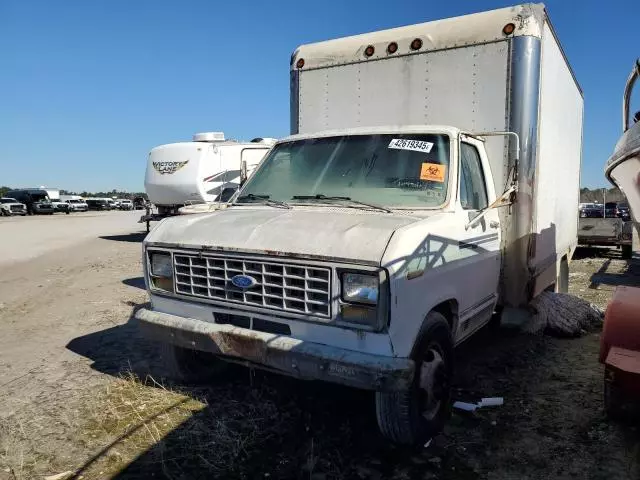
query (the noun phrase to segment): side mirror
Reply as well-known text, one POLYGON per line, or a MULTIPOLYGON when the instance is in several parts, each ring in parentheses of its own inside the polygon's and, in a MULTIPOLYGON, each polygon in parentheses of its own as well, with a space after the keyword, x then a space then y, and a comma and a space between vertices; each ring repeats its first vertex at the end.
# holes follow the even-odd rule
POLYGON ((491 204, 481 211, 476 214, 476 212, 469 212, 469 217, 474 216, 473 220, 470 218, 469 222, 465 226, 465 230, 472 228, 476 225, 483 219, 487 212, 494 208, 497 208, 511 205, 515 200, 515 194, 517 190, 517 185, 513 185, 508 189, 499 197, 491 204))

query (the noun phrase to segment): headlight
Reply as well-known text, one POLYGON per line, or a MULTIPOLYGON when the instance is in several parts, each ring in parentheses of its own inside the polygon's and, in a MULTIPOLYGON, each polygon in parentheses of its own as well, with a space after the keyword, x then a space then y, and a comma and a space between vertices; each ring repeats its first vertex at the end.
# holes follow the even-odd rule
POLYGON ((157 252, 149 252, 150 260, 150 282, 153 287, 157 289, 173 292, 173 274, 172 259, 170 254, 157 252))
POLYGON ((171 255, 162 253, 151 253, 151 274, 154 276, 169 278, 172 278, 173 274, 171 255))
POLYGON ((372 305, 376 305, 378 301, 379 291, 379 279, 378 275, 372 275, 352 273, 342 273, 342 299, 346 302, 360 303, 372 305))

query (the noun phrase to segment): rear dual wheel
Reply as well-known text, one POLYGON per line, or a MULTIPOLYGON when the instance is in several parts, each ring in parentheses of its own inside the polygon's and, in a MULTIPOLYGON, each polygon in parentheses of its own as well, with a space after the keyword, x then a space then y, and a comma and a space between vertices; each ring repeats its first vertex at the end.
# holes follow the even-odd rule
POLYGON ((416 369, 412 385, 407 391, 397 392, 376 392, 376 414, 380 430, 385 437, 396 443, 410 445, 420 445, 439 432, 450 414, 451 392, 451 382, 453 375, 453 341, 450 327, 445 317, 438 312, 430 312, 422 329, 420 339, 416 349, 412 355, 416 365, 416 369))

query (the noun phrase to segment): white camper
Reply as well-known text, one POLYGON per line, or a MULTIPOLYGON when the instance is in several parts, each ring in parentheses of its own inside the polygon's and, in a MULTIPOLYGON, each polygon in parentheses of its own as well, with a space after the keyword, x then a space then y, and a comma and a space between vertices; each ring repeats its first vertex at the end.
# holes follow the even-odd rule
POLYGON ((249 142, 226 141, 221 131, 193 135, 193 141, 168 144, 155 147, 149 154, 145 179, 145 189, 151 203, 157 206, 160 213, 175 210, 176 206, 217 201, 222 194, 232 194, 240 186, 244 167, 246 176, 254 169, 272 145, 272 140, 259 139, 249 142))
POLYGON ((179 217, 162 222, 144 241, 144 267, 152 305, 135 313, 146 334, 169 343, 166 356, 173 373, 186 376, 210 373, 223 359, 248 363, 304 379, 320 379, 375 391, 377 420, 382 433, 395 442, 420 444, 440 429, 450 409, 454 348, 500 314, 516 314, 544 289, 567 290, 569 264, 577 242, 577 214, 581 157, 583 97, 542 5, 529 4, 300 46, 291 58, 291 137, 279 140, 226 208, 194 219, 179 217))
POLYGON ((179 213, 179 209, 185 205, 200 204, 215 202, 226 202, 236 191, 239 186, 253 171, 274 143, 276 139, 266 138, 257 138, 247 142, 240 142, 232 140, 226 140, 223 132, 209 132, 195 134, 192 141, 167 144, 153 148, 149 154, 145 178, 145 190, 150 201, 157 209, 157 214, 147 213, 139 222, 148 222, 179 213))

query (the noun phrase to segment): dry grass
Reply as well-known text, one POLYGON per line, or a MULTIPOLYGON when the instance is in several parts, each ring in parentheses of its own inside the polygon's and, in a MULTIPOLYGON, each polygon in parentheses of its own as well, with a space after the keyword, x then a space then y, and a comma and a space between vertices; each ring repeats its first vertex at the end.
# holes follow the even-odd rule
POLYGON ((22 480, 33 478, 37 472, 58 468, 59 462, 55 454, 45 448, 41 448, 46 441, 47 435, 50 425, 48 420, 43 421, 43 417, 39 418, 32 417, 27 419, 6 418, 0 422, 0 479, 22 480))
POLYGON ((106 387, 105 391, 86 407, 84 414, 85 419, 81 431, 85 448, 97 453, 75 471, 86 478, 109 478, 119 472, 134 476, 146 470, 161 470, 167 478, 179 477, 191 471, 220 475, 240 474, 245 462, 253 451, 269 437, 272 428, 266 428, 267 421, 273 427, 277 407, 269 402, 244 402, 234 398, 224 398, 224 387, 217 391, 208 389, 185 391, 171 389, 150 377, 142 380, 132 374, 127 374, 106 387), (215 398, 215 405, 209 402, 215 398))
MULTIPOLYGON (((14 419, 0 425, 0 479, 20 480, 41 477, 67 471, 75 472, 74 478, 95 479, 118 478, 253 478, 257 475, 262 478, 292 477, 302 470, 306 479, 318 471, 333 472, 332 478, 341 478, 340 469, 326 463, 327 450, 320 431, 310 432, 307 419, 297 403, 301 398, 262 381, 257 387, 244 375, 251 374, 243 368, 236 368, 214 385, 207 388, 170 387, 150 377, 142 379, 130 373, 97 388, 86 388, 70 402, 57 408, 35 408, 19 422, 14 419)), ((321 413, 327 423, 334 415, 330 409, 321 413)))

